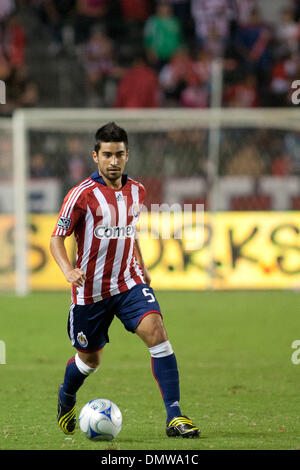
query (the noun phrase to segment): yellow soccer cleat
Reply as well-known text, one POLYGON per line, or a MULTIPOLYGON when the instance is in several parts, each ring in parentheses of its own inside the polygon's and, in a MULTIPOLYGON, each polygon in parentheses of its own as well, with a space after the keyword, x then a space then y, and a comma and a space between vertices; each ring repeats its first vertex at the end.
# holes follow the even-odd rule
POLYGON ((64 433, 68 435, 73 434, 74 434, 76 425, 75 406, 75 404, 71 406, 69 406, 63 405, 60 399, 60 393, 58 393, 58 406, 57 419, 59 427, 61 428, 64 433))
POLYGON ((168 424, 166 428, 166 433, 168 437, 178 437, 180 436, 184 438, 192 438, 199 437, 201 432, 199 428, 193 424, 189 418, 185 416, 179 416, 181 417, 176 417, 171 420, 168 424))

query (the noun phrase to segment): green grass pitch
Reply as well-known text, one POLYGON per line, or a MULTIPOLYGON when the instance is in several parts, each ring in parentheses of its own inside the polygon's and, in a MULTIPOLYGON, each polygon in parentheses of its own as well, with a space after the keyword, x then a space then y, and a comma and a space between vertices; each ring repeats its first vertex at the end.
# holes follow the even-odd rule
POLYGON ((292 342, 300 339, 299 292, 166 292, 160 291, 156 293, 160 302, 168 335, 176 355, 180 373, 182 410, 198 424, 202 430, 201 439, 188 440, 169 438, 165 435, 165 411, 158 387, 152 375, 148 350, 136 336, 126 331, 117 318, 113 321, 110 332, 110 343, 105 347, 102 364, 97 373, 89 377, 77 395, 77 415, 83 405, 92 398, 108 398, 117 403, 123 414, 123 429, 113 442, 91 442, 85 438, 78 427, 72 438, 67 438, 59 429, 56 421, 57 389, 62 380, 66 362, 74 353, 66 332, 69 293, 33 293, 24 299, 2 294, 1 299, 0 324, 0 339, 6 344, 6 364, 0 364, 0 450, 7 450, 196 450, 279 450, 300 448, 299 402, 300 378, 300 366, 292 362, 292 342))

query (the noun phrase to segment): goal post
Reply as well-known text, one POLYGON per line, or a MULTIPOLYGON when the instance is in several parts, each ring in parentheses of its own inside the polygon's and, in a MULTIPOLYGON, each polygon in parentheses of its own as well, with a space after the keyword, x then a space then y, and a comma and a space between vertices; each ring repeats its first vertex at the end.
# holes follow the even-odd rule
POLYGON ((12 118, 13 152, 13 185, 15 228, 15 270, 16 282, 15 286, 16 294, 21 295, 25 295, 29 292, 28 277, 28 246, 27 231, 28 209, 28 150, 27 145, 28 139, 26 127, 26 113, 21 110, 16 110, 12 118))
MULTIPOLYGON (((84 151, 87 158, 93 149, 93 142, 95 131, 107 122, 114 121, 128 132, 133 155, 130 174, 138 178, 141 174, 144 179, 150 181, 150 188, 156 196, 155 188, 151 188, 151 180, 160 179, 163 185, 167 181, 161 202, 172 203, 172 198, 182 196, 182 200, 201 200, 201 193, 206 195, 205 209, 208 218, 210 213, 229 210, 229 206, 225 206, 224 187, 231 186, 226 171, 221 166, 227 161, 219 157, 222 152, 231 152, 231 136, 242 136, 245 130, 250 134, 247 138, 251 140, 251 132, 258 130, 272 131, 268 141, 268 135, 264 136, 266 145, 271 145, 272 136, 277 133, 293 133, 296 137, 300 130, 299 112, 297 108, 263 109, 220 108, 216 106, 209 109, 133 109, 129 110, 113 109, 19 109, 14 112, 11 122, 13 149, 13 172, 15 231, 15 253, 16 291, 20 296, 30 292, 28 254, 28 222, 31 211, 28 196, 32 183, 30 179, 30 160, 33 154, 39 152, 49 153, 48 162, 54 170, 51 177, 59 177, 66 172, 64 148, 58 156, 57 151, 68 136, 77 137, 89 144, 84 151), (135 143, 143 154, 137 155, 134 149, 135 143)), ((239 186, 243 192, 248 184, 247 168, 244 168, 245 178, 240 173, 236 180, 245 181, 245 187, 239 186)), ((208 277, 206 287, 215 286, 208 277)), ((55 186, 49 186, 49 192, 55 193, 55 186)), ((213 263, 213 252, 210 256, 213 263)))

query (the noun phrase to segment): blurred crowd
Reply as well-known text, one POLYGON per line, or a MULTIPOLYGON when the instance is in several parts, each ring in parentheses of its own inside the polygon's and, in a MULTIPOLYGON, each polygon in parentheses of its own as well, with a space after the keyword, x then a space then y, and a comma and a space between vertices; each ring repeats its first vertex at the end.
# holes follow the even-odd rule
POLYGON ((54 82, 50 88, 46 78, 55 70, 57 78, 68 92, 69 105, 133 108, 176 107, 203 108, 210 106, 212 63, 216 58, 221 58, 223 65, 223 90, 222 105, 228 107, 290 106, 291 82, 300 77, 300 0, 285 0, 277 22, 269 22, 262 13, 260 5, 268 0, 55 0, 0 0, 0 80, 5 81, 7 93, 7 105, 0 108, 0 113, 10 113, 17 107, 44 106, 49 101, 57 106, 63 105, 54 82), (69 92, 79 73, 82 80, 82 88, 78 94, 69 92))

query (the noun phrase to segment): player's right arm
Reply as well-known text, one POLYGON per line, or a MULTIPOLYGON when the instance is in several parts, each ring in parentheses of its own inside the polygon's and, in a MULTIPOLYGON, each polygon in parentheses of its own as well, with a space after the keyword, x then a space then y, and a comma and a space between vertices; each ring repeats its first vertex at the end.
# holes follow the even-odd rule
POLYGON ((81 269, 77 268, 73 268, 73 267, 68 257, 64 242, 66 236, 55 236, 55 235, 51 237, 50 244, 50 251, 54 259, 60 268, 64 275, 66 280, 71 283, 78 287, 83 286, 84 281, 86 278, 85 273, 81 269))
POLYGON ((84 190, 94 184, 86 179, 83 183, 71 189, 64 199, 54 230, 53 230, 50 242, 50 252, 64 275, 66 280, 78 287, 82 287, 86 277, 84 271, 78 268, 74 268, 68 257, 68 256, 65 246, 65 238, 71 235, 84 214, 86 209, 86 204, 84 196, 84 190))

